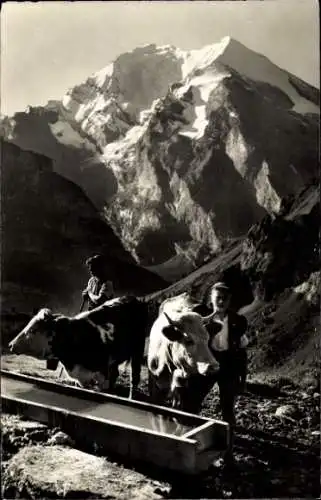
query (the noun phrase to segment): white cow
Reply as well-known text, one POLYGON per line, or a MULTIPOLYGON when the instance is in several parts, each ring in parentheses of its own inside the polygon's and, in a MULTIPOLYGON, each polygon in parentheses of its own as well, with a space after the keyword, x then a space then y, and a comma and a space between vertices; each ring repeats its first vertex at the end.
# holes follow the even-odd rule
POLYGON ((203 317, 197 313, 190 311, 193 304, 185 293, 177 298, 167 300, 160 306, 160 315, 153 324, 150 335, 147 361, 149 372, 149 386, 151 398, 155 403, 163 404, 170 394, 173 406, 185 409, 193 408, 192 401, 192 395, 189 389, 189 381, 194 377, 212 375, 218 371, 219 367, 208 346, 209 336, 204 324, 208 318, 203 317))

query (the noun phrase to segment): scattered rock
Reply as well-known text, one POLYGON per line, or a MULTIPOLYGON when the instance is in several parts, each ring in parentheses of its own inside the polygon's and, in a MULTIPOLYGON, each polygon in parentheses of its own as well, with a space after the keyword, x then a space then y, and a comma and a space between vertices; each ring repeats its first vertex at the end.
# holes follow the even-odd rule
POLYGON ((1 420, 2 424, 2 429, 6 429, 6 431, 14 430, 16 434, 23 434, 27 432, 31 432, 37 430, 43 430, 47 429, 47 425, 35 421, 25 420, 18 416, 6 414, 2 414, 1 420))
POLYGON ((36 444, 42 441, 46 441, 50 435, 50 431, 46 425, 34 421, 24 420, 20 416, 6 414, 2 414, 1 419, 2 454, 2 459, 7 460, 22 447, 32 444, 36 444))
POLYGON ((281 479, 277 478, 271 480, 271 484, 276 485, 282 484, 283 481, 281 479))
POLYGON ((57 446, 47 447, 38 445, 23 448, 9 461, 2 478, 3 490, 3 498, 103 498, 123 500, 155 500, 161 498, 159 494, 155 492, 155 485, 149 481, 142 474, 123 468, 116 467, 103 458, 94 456, 74 449, 57 446))
POLYGON ((320 394, 316 392, 313 394, 313 398, 316 399, 320 399, 320 394))
POLYGON ((301 417, 301 413, 298 408, 294 405, 289 404, 287 405, 283 405, 278 407, 275 412, 275 416, 281 418, 289 419, 294 421, 299 419, 301 417))
POLYGON ((154 493, 160 495, 165 498, 169 498, 170 493, 170 489, 169 487, 165 488, 156 487, 154 490, 154 493))
POLYGON ((70 446, 74 445, 74 443, 70 436, 63 432, 60 431, 54 434, 48 439, 47 444, 52 445, 65 445, 70 446))
POLYGON ((218 458, 220 459, 215 460, 212 465, 213 468, 218 469, 223 468, 224 464, 224 459, 222 458, 218 458))

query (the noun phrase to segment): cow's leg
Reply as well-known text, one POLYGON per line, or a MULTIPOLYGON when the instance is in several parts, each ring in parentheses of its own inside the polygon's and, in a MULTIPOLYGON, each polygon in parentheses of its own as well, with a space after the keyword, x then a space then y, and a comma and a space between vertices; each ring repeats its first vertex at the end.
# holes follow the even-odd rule
POLYGON ((150 401, 151 403, 161 405, 165 404, 168 394, 168 387, 161 388, 157 383, 157 379, 149 370, 148 375, 148 386, 150 401))
POLYGON ((135 354, 131 359, 130 378, 129 400, 130 399, 134 399, 136 395, 137 397, 138 388, 140 381, 141 371, 141 367, 143 359, 143 357, 140 353, 139 355, 135 354))
POLYGON ((71 378, 65 379, 68 385, 70 385, 74 387, 84 388, 82 387, 84 387, 80 381, 74 378, 70 377, 71 378))
POLYGON ((131 366, 130 371, 130 382, 129 399, 133 399, 137 394, 137 390, 140 382, 141 372, 141 367, 143 363, 145 347, 145 335, 138 331, 135 336, 136 342, 131 347, 131 357, 130 362, 131 366))
POLYGON ((66 370, 67 376, 62 378, 61 381, 67 384, 68 385, 72 385, 70 386, 82 388, 84 387, 82 383, 76 378, 75 378, 68 374, 68 373, 66 370))
POLYGON ((184 407, 185 411, 193 413, 199 413, 202 407, 203 401, 209 392, 215 384, 217 380, 217 376, 215 375, 211 376, 195 375, 189 379, 188 384, 188 388, 187 392, 186 403, 184 407))
POLYGON ((67 383, 69 385, 82 388, 83 386, 79 380, 75 377, 72 376, 68 371, 64 365, 64 364, 59 361, 57 368, 57 371, 56 371, 58 379, 60 379, 62 383, 63 382, 67 383))
POLYGON ((59 361, 58 363, 57 372, 57 377, 59 378, 63 378, 64 374, 66 377, 67 373, 66 370, 63 364, 59 361))
POLYGON ((119 371, 118 364, 115 362, 111 362, 109 368, 108 376, 109 384, 109 392, 113 392, 116 382, 117 379, 119 375, 119 371))
POLYGON ((182 369, 176 368, 172 374, 172 378, 170 391, 172 402, 172 407, 178 409, 185 409, 188 394, 187 387, 188 382, 187 375, 182 369))

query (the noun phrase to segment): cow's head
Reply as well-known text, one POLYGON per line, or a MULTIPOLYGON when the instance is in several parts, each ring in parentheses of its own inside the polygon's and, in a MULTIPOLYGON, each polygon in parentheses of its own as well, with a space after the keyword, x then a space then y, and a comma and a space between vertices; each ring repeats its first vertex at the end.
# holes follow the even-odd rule
POLYGON ((162 331, 163 335, 172 343, 171 348, 171 353, 172 361, 175 367, 180 369, 180 373, 184 374, 186 377, 190 374, 197 373, 201 375, 208 375, 217 371, 219 367, 208 346, 209 336, 207 331, 203 324, 202 318, 199 314, 191 312, 181 313, 177 315, 174 319, 164 312, 168 324, 163 326, 162 331))
POLYGON ((9 344, 10 351, 15 354, 23 354, 32 356, 42 360, 50 358, 51 354, 51 346, 53 334, 54 317, 51 311, 47 308, 43 308, 33 317, 25 327, 9 344))

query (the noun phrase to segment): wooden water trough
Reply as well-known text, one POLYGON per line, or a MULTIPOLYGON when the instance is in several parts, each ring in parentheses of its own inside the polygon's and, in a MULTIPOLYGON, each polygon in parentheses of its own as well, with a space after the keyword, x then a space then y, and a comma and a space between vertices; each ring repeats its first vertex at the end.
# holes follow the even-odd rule
POLYGON ((54 382, 9 371, 1 370, 1 388, 2 410, 9 413, 19 414, 31 419, 62 429, 67 433, 81 446, 93 446, 107 454, 112 453, 118 457, 159 467, 189 474, 197 474, 207 470, 213 461, 223 455, 229 444, 229 427, 227 423, 147 403, 74 387, 58 384, 54 382))

